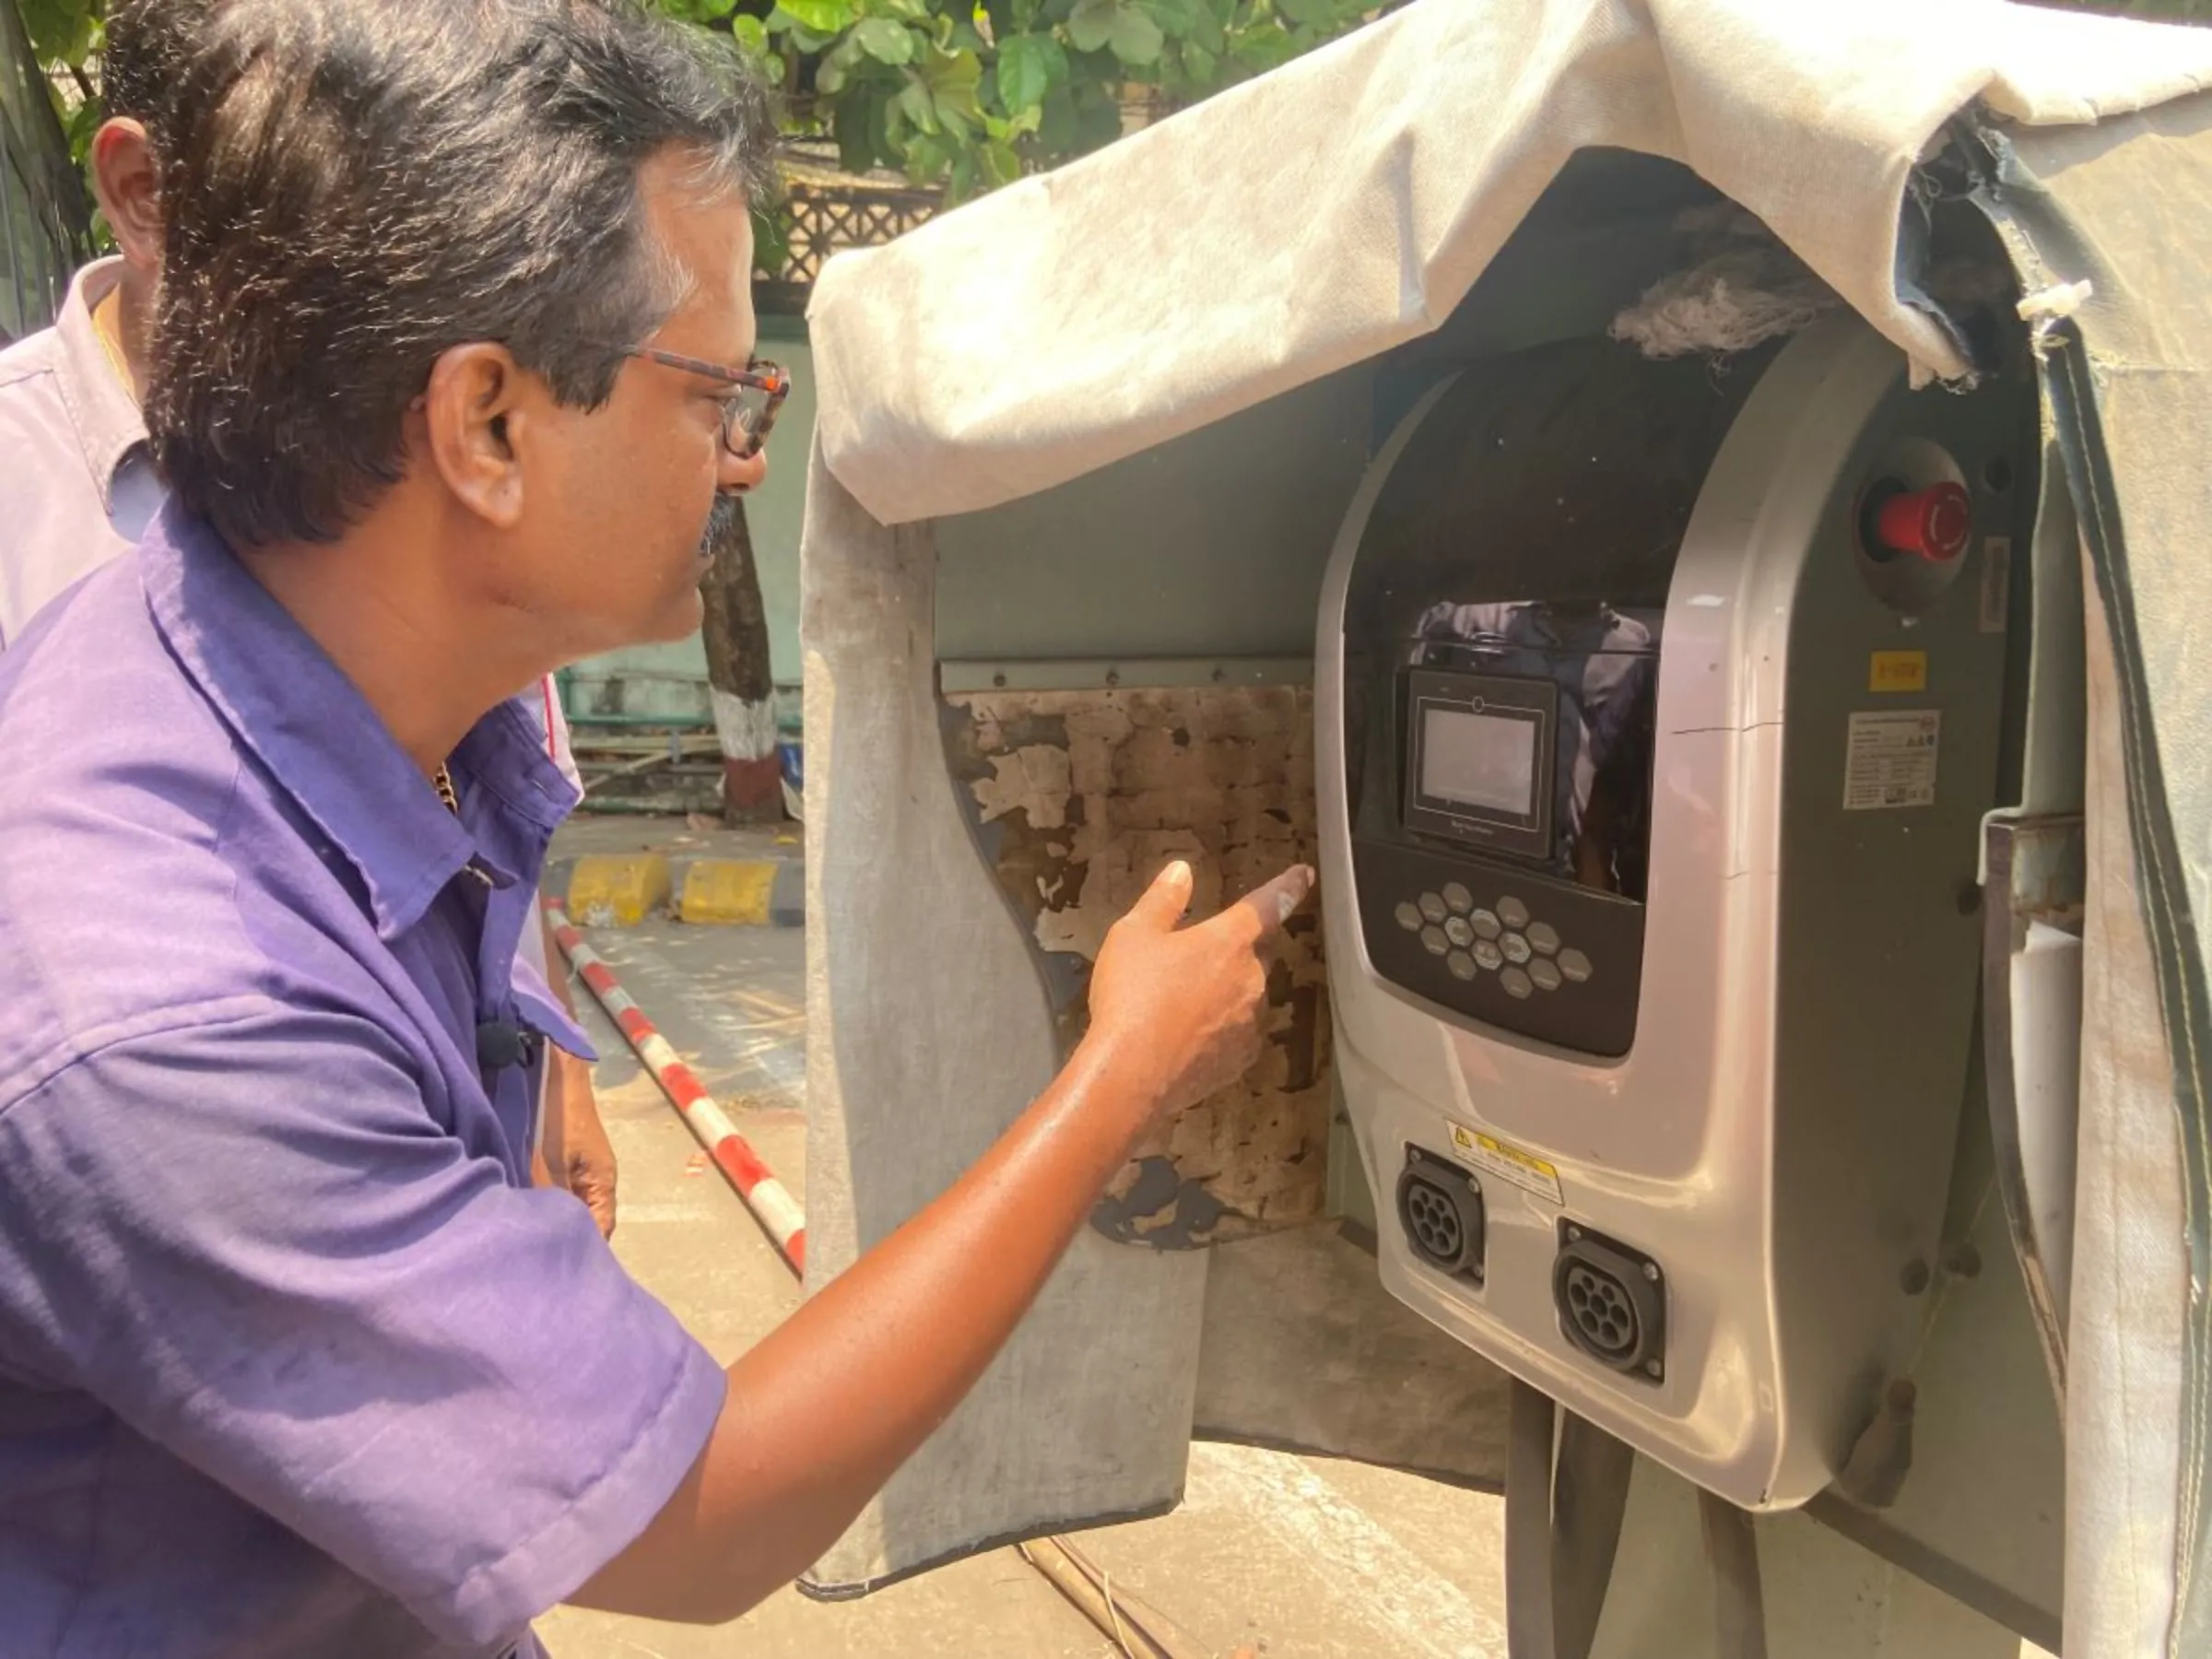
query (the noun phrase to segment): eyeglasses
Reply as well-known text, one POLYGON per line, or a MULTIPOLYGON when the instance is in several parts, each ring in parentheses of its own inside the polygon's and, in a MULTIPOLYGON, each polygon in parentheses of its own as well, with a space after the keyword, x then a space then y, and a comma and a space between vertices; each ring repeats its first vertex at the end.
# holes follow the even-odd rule
POLYGON ((740 390, 739 394, 724 402, 720 430, 724 446, 738 459, 749 459, 760 453, 793 384, 789 373, 776 364, 757 359, 744 371, 649 347, 620 347, 621 354, 713 380, 740 390))

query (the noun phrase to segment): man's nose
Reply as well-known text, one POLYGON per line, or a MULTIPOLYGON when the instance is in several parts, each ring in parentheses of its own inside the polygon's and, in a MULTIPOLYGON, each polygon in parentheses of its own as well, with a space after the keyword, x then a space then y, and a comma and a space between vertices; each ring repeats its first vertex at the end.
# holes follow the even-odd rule
POLYGON ((718 477, 718 488, 724 493, 743 495, 757 489, 767 475, 768 464, 765 449, 747 458, 740 458, 724 448, 718 477))

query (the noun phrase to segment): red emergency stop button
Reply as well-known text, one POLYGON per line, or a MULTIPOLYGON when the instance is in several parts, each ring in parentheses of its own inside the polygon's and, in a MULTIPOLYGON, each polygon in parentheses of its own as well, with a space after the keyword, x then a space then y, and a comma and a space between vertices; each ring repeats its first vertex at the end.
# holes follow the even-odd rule
POLYGON ((1959 484, 1946 481, 1923 489, 1895 493, 1881 500, 1877 508, 1876 536, 1886 554, 1915 556, 1932 563, 1946 563, 1961 556, 1968 545, 1971 530, 1971 502, 1967 492, 1959 484))

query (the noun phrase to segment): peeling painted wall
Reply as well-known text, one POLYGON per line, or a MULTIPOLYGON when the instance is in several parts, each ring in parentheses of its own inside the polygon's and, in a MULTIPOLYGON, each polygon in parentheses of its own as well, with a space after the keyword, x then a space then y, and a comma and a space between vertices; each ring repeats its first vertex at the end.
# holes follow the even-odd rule
MULTIPOLYGON (((1044 962, 1065 1053, 1084 1026, 1083 985, 1108 929, 1170 861, 1186 859, 1194 871, 1194 915, 1207 916, 1290 864, 1316 859, 1312 691, 1306 687, 1265 687, 968 692, 946 697, 947 757, 985 855, 1044 962)), ((1112 1185, 1093 1219, 1111 1238, 1158 1248, 1186 1249, 1312 1221, 1324 1214, 1330 1100, 1327 999, 1319 921, 1311 911, 1295 918, 1272 976, 1265 1054, 1251 1075, 1165 1125, 1112 1185)))

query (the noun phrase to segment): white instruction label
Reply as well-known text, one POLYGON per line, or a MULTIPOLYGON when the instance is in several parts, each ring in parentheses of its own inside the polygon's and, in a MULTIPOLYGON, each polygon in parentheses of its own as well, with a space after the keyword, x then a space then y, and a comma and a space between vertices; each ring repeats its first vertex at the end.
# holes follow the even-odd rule
POLYGON ((1519 1188, 1549 1199, 1554 1205, 1564 1203, 1557 1169, 1551 1164, 1490 1135, 1474 1132, 1447 1119, 1445 1125, 1454 1155, 1463 1162, 1519 1188))
POLYGON ((1983 539, 1978 613, 1979 631, 1984 634, 2003 633, 2006 629, 2009 606, 2012 544, 2009 537, 1990 536, 1983 539))
POLYGON ((1936 711, 1856 712, 1850 717, 1843 807, 1847 812, 1929 806, 1935 803, 1940 740, 1941 713, 1936 711))

